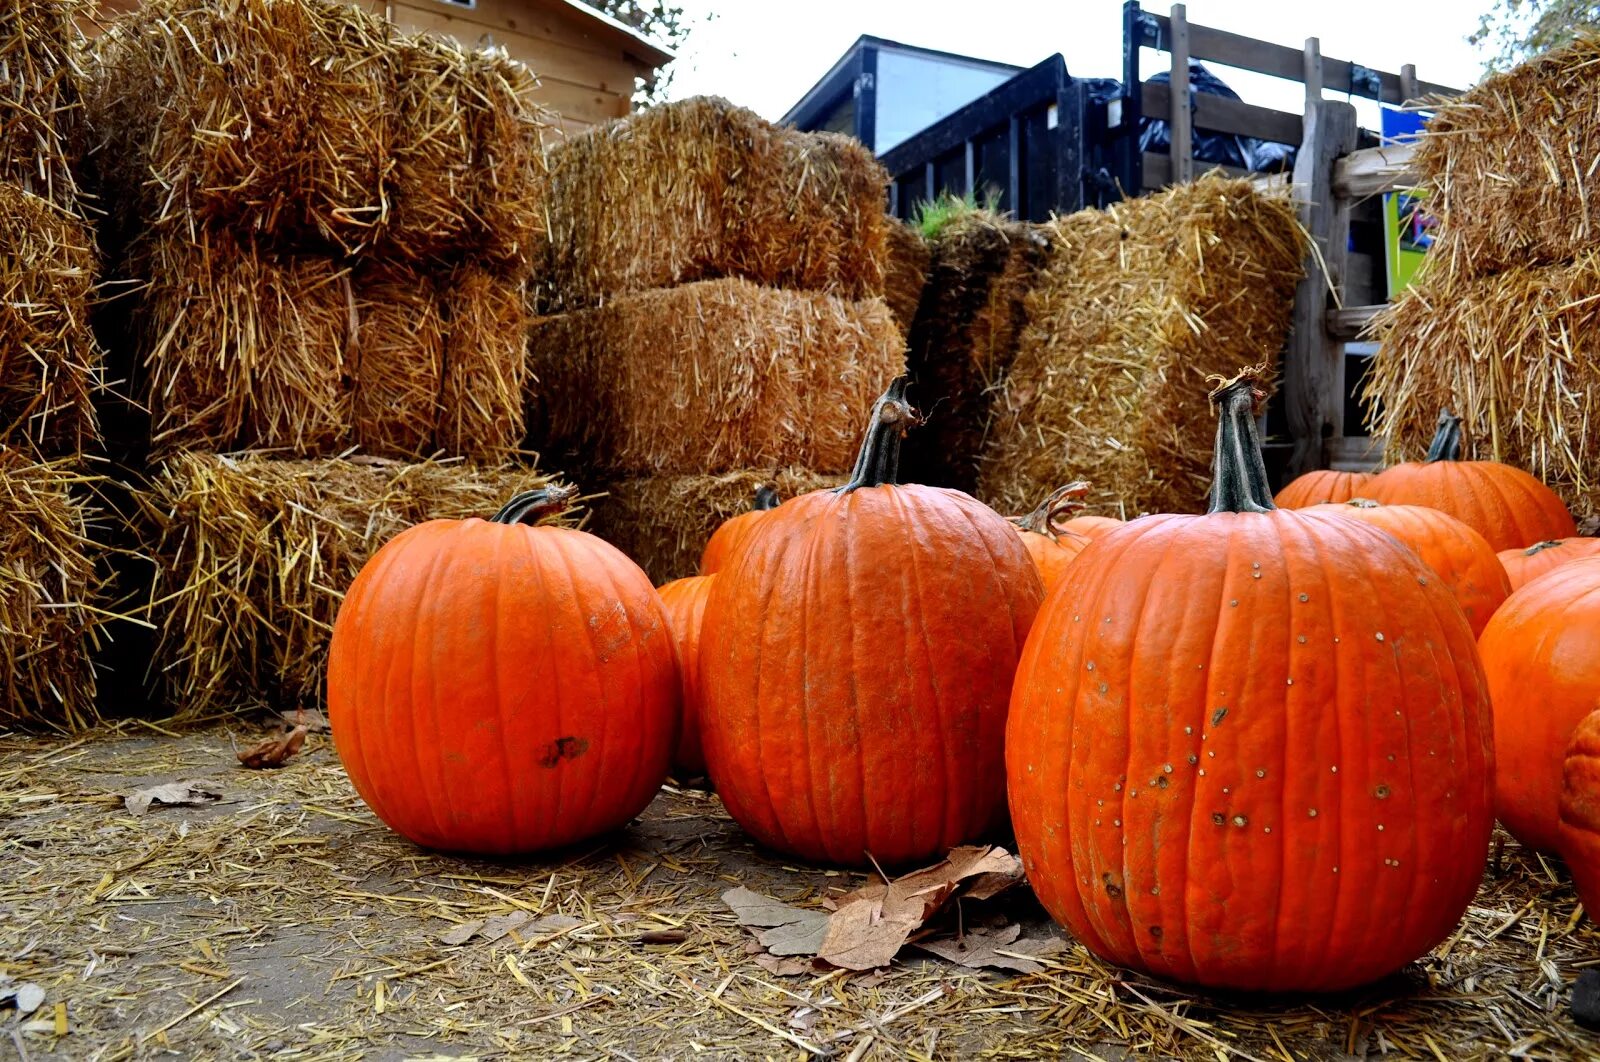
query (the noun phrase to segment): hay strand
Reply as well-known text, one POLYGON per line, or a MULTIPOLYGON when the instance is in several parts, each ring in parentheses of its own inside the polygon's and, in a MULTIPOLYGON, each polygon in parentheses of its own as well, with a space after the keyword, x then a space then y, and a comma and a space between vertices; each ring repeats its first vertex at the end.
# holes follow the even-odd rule
POLYGON ((524 393, 528 378, 528 335, 530 324, 525 286, 520 280, 470 264, 459 269, 442 286, 442 313, 446 329, 437 443, 446 453, 491 461, 503 461, 521 446, 525 430, 524 393))
POLYGON ((903 335, 909 335, 922 297, 931 263, 931 251, 927 241, 914 228, 895 219, 888 226, 884 297, 903 335))
POLYGON ((11 182, 71 212, 78 208, 78 189, 74 174, 82 149, 81 73, 75 65, 78 34, 72 20, 75 5, 69 0, 9 0, 0 11, 0 180, 11 182))
POLYGON ((358 326, 349 361, 355 384, 352 405, 353 442, 366 453, 389 458, 421 457, 432 451, 441 409, 445 331, 437 294, 429 276, 401 268, 371 267, 358 270, 353 280, 358 326))

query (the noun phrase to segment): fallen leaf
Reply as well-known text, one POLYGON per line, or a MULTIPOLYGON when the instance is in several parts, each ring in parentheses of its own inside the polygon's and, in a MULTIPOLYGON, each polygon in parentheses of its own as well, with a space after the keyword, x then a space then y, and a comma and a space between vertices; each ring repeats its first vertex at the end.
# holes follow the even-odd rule
POLYGON ((287 734, 281 737, 268 739, 246 750, 236 750, 237 758, 244 767, 250 769, 269 769, 281 767, 301 749, 309 729, 303 725, 297 725, 287 734))
POLYGON ((1053 937, 1019 940, 1021 926, 1011 925, 998 930, 973 929, 959 938, 925 939, 917 942, 916 947, 964 967, 1002 969, 1025 974, 1041 972, 1045 967, 1034 959, 1059 954, 1066 947, 1061 939, 1053 937))
POLYGON ((754 956, 755 962, 772 975, 782 977, 801 976, 816 972, 815 962, 777 956, 761 951, 754 956))
POLYGON ((449 946, 462 946, 479 937, 486 943, 493 943, 515 931, 525 937, 570 929, 586 924, 583 920, 572 916, 559 914, 536 917, 532 912, 518 910, 486 919, 466 921, 439 935, 440 942, 449 946))
POLYGON ((484 925, 484 920, 472 920, 459 924, 439 936, 441 943, 451 946, 461 946, 471 940, 484 925))
POLYGON ((222 799, 222 793, 210 783, 197 781, 184 781, 155 786, 137 791, 125 797, 125 806, 132 815, 141 816, 147 813, 153 805, 160 804, 171 806, 201 806, 222 799))
POLYGON ((741 886, 723 893, 721 899, 734 913, 741 926, 772 927, 784 925, 796 921, 796 916, 811 913, 803 909, 790 906, 741 886))
POLYGON ((280 717, 284 725, 291 727, 299 725, 304 725, 311 734, 324 734, 332 732, 327 716, 320 710, 312 709, 303 709, 297 711, 280 713, 280 717))
POLYGON ((476 935, 491 943, 500 939, 512 932, 521 928, 534 919, 534 915, 530 912, 519 910, 502 915, 495 916, 486 920, 476 935))
POLYGON ((726 891, 721 899, 732 910, 742 927, 761 929, 755 935, 767 952, 776 955, 817 955, 831 916, 823 912, 793 907, 743 887, 726 891))
POLYGON ((920 919, 902 914, 898 917, 887 916, 880 902, 860 898, 855 902, 843 904, 828 920, 825 934, 815 954, 826 962, 845 969, 864 971, 888 965, 898 953, 912 934, 922 923, 920 919))

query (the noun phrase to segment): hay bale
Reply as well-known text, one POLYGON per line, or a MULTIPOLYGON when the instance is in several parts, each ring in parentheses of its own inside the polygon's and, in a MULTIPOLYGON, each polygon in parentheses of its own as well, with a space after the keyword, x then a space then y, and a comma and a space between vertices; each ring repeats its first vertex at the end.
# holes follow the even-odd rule
POLYGON ((67 0, 10 0, 0 11, 0 180, 9 181, 68 210, 77 210, 78 192, 74 172, 82 150, 81 91, 73 54, 79 37, 73 19, 74 5, 67 0))
POLYGON ((766 485, 785 500, 810 491, 840 486, 849 478, 847 474, 821 474, 797 467, 769 471, 739 470, 721 474, 630 478, 607 483, 605 495, 591 501, 588 529, 619 548, 643 568, 657 585, 679 578, 697 574, 700 555, 711 535, 725 520, 749 510, 756 487, 766 485))
POLYGON ((1462 416, 1465 454, 1471 458, 1497 460, 1524 468, 1558 491, 1577 517, 1600 513, 1600 252, 1588 252, 1569 264, 1511 269, 1469 280, 1434 262, 1375 322, 1382 345, 1363 392, 1374 433, 1385 437, 1389 461, 1419 460, 1426 451, 1441 408, 1462 416))
POLYGON ((842 472, 852 467, 859 444, 860 420, 877 395, 902 370, 904 345, 889 310, 881 298, 849 303, 825 294, 765 288, 745 280, 717 280, 619 297, 601 308, 537 320, 529 346, 536 386, 530 403, 531 445, 542 452, 571 452, 593 467, 632 474, 684 475, 793 464, 826 472, 842 472))
POLYGON ((398 531, 428 518, 492 515, 511 493, 544 485, 548 478, 533 470, 509 466, 477 468, 455 463, 399 463, 375 459, 276 461, 256 455, 229 456, 181 454, 163 464, 143 499, 145 551, 158 562, 150 617, 159 628, 152 672, 178 718, 195 718, 263 704, 279 710, 323 704, 327 640, 344 590, 374 551, 398 531))
POLYGON ((1190 512, 1202 509, 1209 484, 1214 418, 1206 399, 1208 373, 1230 375, 1247 363, 1276 364, 1290 321, 1293 293, 1303 271, 1304 241, 1291 201, 1257 193, 1248 181, 1211 176, 1161 193, 1058 219, 1046 227, 1052 244, 1046 265, 1027 301, 1028 323, 1004 387, 982 458, 979 495, 1002 512, 1021 512, 1059 483, 1079 476, 1092 480, 1091 511, 1119 516, 1148 511, 1190 512))
POLYGON ((441 287, 443 321, 446 328, 437 444, 445 453, 492 461, 504 460, 521 446, 525 432, 524 394, 529 376, 528 334, 531 323, 525 285, 518 277, 472 265, 460 267, 441 287))
POLYGON ((908 370, 913 382, 912 396, 927 422, 905 439, 901 457, 905 480, 977 492, 979 456, 989 425, 994 393, 1010 367, 1026 320, 1025 299, 1045 261, 1048 241, 1037 226, 1007 219, 991 211, 974 208, 951 217, 933 235, 925 307, 913 326, 908 343, 908 370))
POLYGON ((1600 240, 1600 195, 1596 195, 1595 160, 1600 157, 1600 36, 1589 34, 1484 81, 1459 98, 1441 101, 1417 147, 1412 164, 1427 195, 1427 210, 1440 224, 1431 258, 1442 258, 1439 268, 1476 275, 1511 267, 1570 261, 1600 240))
POLYGON ((783 130, 722 99, 697 97, 650 108, 573 136, 549 151, 546 195, 550 225, 548 274, 538 296, 542 313, 591 308, 608 296, 721 277, 740 277, 770 286, 828 291, 850 299, 883 293, 888 219, 883 208, 887 176, 868 150, 848 138, 783 130))
POLYGON ((373 266, 356 270, 353 282, 358 327, 347 359, 355 383, 352 400, 352 435, 354 444, 368 454, 393 458, 420 457, 433 451, 438 423, 443 413, 441 398, 445 344, 444 323, 434 282, 426 274, 391 266, 373 266))
POLYGON ((18 727, 77 731, 98 721, 95 705, 96 679, 90 656, 105 618, 105 582, 94 561, 99 551, 90 536, 99 512, 84 496, 94 479, 75 470, 69 460, 41 464, 15 450, 2 449, 0 457, 0 621, 6 651, 0 659, 0 729, 18 727))
POLYGON ((903 335, 909 335, 924 290, 931 261, 931 251, 928 243, 916 229, 901 221, 891 220, 888 227, 885 272, 884 297, 903 335))
POLYGON ((51 202, 0 179, 0 440, 17 445, 25 444, 51 456, 77 455, 99 442, 99 428, 90 396, 99 381, 103 360, 88 320, 97 262, 93 239, 84 222, 51 202))

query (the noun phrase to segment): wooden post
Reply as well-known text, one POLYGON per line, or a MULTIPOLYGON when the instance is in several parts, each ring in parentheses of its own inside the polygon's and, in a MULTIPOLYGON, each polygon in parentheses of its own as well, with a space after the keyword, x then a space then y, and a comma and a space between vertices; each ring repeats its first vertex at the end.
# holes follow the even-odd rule
POLYGON ((1290 478, 1328 465, 1328 441, 1343 436, 1344 372, 1342 343, 1330 336, 1326 325, 1329 294, 1343 291, 1351 201, 1336 197, 1333 188, 1334 161, 1355 148, 1358 139, 1355 107, 1346 102, 1318 100, 1306 109, 1303 140, 1293 170, 1293 186, 1302 224, 1317 246, 1306 258, 1306 275, 1298 286, 1294 306, 1293 329, 1284 365, 1286 411, 1293 443, 1287 471, 1290 478))
POLYGON ((1303 78, 1305 85, 1305 96, 1307 108, 1323 99, 1323 60, 1321 55, 1319 38, 1313 37, 1305 40, 1304 51, 1303 78))
POLYGON ((1408 106, 1418 99, 1420 95, 1416 73, 1416 68, 1414 64, 1405 64, 1401 67, 1400 78, 1400 106, 1408 106))
POLYGON ((1170 91, 1171 114, 1169 126, 1170 142, 1171 176, 1173 185, 1193 181, 1193 133, 1191 119, 1189 85, 1189 27, 1186 17, 1186 6, 1180 3, 1172 6, 1170 13, 1170 36, 1169 49, 1171 58, 1170 91))

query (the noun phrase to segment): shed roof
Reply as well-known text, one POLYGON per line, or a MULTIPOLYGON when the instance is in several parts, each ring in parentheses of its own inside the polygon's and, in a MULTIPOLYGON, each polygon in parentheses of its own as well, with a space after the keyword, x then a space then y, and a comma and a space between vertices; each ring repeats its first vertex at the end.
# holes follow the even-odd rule
POLYGON ((620 45, 635 58, 653 68, 662 66, 672 61, 675 57, 674 53, 647 35, 581 0, 546 0, 559 6, 564 6, 598 22, 617 38, 620 45))

